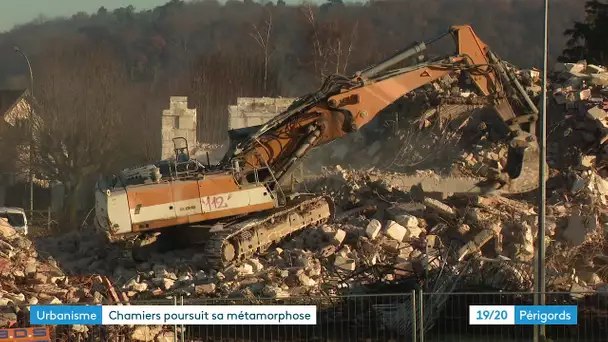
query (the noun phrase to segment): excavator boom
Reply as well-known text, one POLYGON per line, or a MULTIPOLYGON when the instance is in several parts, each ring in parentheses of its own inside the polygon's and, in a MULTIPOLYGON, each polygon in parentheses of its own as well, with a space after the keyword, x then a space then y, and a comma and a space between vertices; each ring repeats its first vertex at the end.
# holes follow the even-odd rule
POLYGON ((254 134, 235 145, 224 160, 243 160, 245 168, 258 168, 268 164, 275 174, 266 174, 279 180, 300 161, 313 148, 330 142, 360 129, 371 121, 385 108, 406 94, 456 71, 465 72, 482 94, 487 97, 498 115, 511 131, 513 139, 511 144, 506 172, 494 180, 494 186, 504 192, 513 193, 528 192, 538 186, 538 151, 534 130, 538 111, 513 73, 489 49, 468 25, 451 27, 447 33, 430 41, 420 43, 376 65, 357 73, 349 78, 337 75, 328 78, 320 90, 299 100, 287 110, 265 124, 254 134), (423 52, 427 46, 445 35, 452 35, 457 47, 457 53, 434 60, 396 69, 388 69, 423 52), (513 102, 522 104, 523 115, 516 115, 513 102))

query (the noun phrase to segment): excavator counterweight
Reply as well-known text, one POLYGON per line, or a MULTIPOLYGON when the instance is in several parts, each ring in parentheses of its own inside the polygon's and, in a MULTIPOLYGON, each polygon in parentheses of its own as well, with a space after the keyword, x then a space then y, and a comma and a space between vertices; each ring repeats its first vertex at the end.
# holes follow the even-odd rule
MULTIPOLYGON (((185 140, 176 141, 175 159, 124 171, 120 176, 98 182, 96 197, 96 224, 113 238, 133 234, 144 236, 154 232, 185 234, 187 242, 200 242, 211 266, 219 268, 264 252, 271 245, 306 227, 331 220, 335 212, 332 200, 326 197, 286 193, 280 185, 283 178, 293 170, 311 150, 357 131, 374 119, 382 110, 408 93, 454 73, 465 74, 481 95, 485 97, 509 130, 511 139, 507 167, 483 184, 474 184, 480 188, 505 193, 519 193, 534 190, 538 185, 538 145, 534 130, 538 111, 508 64, 500 60, 474 32, 469 25, 452 27, 442 36, 415 45, 377 64, 348 77, 341 75, 328 76, 319 91, 297 99, 288 109, 262 125, 228 132, 232 141, 229 151, 217 165, 203 165, 190 158, 185 140), (458 49, 455 53, 414 63, 410 61, 424 52, 427 46, 446 35, 451 35, 458 49)), ((150 238, 139 239, 139 251, 151 249, 150 238)))

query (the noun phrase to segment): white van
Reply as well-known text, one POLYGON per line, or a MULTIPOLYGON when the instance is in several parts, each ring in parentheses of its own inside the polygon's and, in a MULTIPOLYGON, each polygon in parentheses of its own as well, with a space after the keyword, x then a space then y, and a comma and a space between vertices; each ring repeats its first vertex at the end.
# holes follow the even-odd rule
POLYGON ((0 207, 0 218, 7 218, 8 222, 17 232, 27 235, 28 233, 28 227, 26 214, 24 209, 15 207, 0 207))

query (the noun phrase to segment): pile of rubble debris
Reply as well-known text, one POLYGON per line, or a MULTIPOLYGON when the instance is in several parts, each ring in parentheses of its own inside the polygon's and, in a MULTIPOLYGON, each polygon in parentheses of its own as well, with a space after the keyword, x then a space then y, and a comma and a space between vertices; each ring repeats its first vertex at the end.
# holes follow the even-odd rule
MULTIPOLYGON (((382 284, 393 284, 405 279, 429 277, 435 270, 474 258, 478 270, 469 274, 466 281, 504 290, 527 290, 531 288, 532 262, 537 231, 537 214, 533 199, 520 198, 439 195, 413 191, 411 178, 426 179, 446 176, 438 166, 406 175, 404 169, 424 169, 420 161, 434 159, 418 153, 418 160, 405 160, 412 157, 412 132, 423 130, 430 138, 424 142, 429 152, 442 150, 437 146, 450 146, 449 153, 454 154, 454 142, 464 138, 463 127, 472 125, 477 132, 473 149, 459 151, 448 172, 483 177, 488 168, 502 168, 506 162, 506 146, 492 139, 492 130, 481 127, 476 116, 460 114, 480 109, 479 105, 468 101, 447 114, 435 108, 415 107, 419 114, 388 139, 370 144, 358 134, 346 142, 330 145, 330 158, 336 164, 348 159, 357 160, 346 167, 325 167, 321 175, 300 184, 305 190, 330 194, 341 209, 336 220, 322 226, 305 229, 262 256, 223 270, 212 270, 207 267, 205 255, 194 248, 153 255, 147 263, 135 263, 124 246, 107 244, 104 234, 83 230, 59 237, 41 238, 34 242, 16 234, 4 221, 0 226, 0 300, 5 308, 36 303, 119 303, 156 298, 195 297, 274 298, 370 291, 382 284), (355 146, 356 153, 344 148, 344 144, 355 146)), ((602 68, 581 62, 560 64, 551 85, 549 164, 552 169, 547 214, 547 235, 548 277, 551 289, 608 293, 608 245, 605 241, 608 230, 607 198, 608 174, 604 162, 608 153, 608 73, 602 68)), ((474 93, 455 88, 453 80, 444 80, 425 89, 424 99, 448 93, 450 97, 475 98, 474 93)), ((540 96, 539 72, 527 69, 518 74, 530 95, 540 96)), ((17 319, 18 309, 4 309, 11 311, 0 315, 3 326, 17 319)), ((410 101, 421 100, 419 94, 410 101)))
MULTIPOLYGON (((334 143, 330 152, 316 151, 317 155, 311 158, 314 170, 323 169, 321 165, 314 165, 315 161, 345 165, 329 172, 334 177, 322 176, 318 182, 328 184, 326 188, 306 188, 311 191, 325 190, 341 200, 341 207, 362 205, 361 198, 376 198, 389 203, 408 201, 417 202, 418 208, 429 199, 416 198, 414 185, 429 180, 454 176, 469 176, 480 180, 493 170, 501 170, 506 164, 507 147, 485 117, 486 110, 474 100, 478 96, 473 92, 455 87, 457 77, 449 77, 409 95, 408 103, 417 114, 397 129, 384 127, 376 128, 377 134, 352 136, 345 144, 334 143), (364 196, 356 196, 358 189, 374 184, 375 189, 364 196), (339 179, 349 185, 336 189, 335 182, 339 179), (401 198, 387 199, 390 194, 401 193, 401 198)), ((575 63, 558 63, 550 76, 548 114, 548 162, 550 169, 547 224, 549 268, 548 273, 554 289, 588 291, 608 288, 608 244, 604 243, 608 232, 607 200, 608 170, 605 166, 608 149, 608 73, 605 68, 581 62, 575 63)), ((501 197, 487 199, 469 196, 459 202, 455 196, 447 202, 454 213, 454 220, 448 224, 453 231, 465 223, 467 228, 487 229, 487 240, 494 240, 496 256, 530 264, 533 256, 536 227, 535 197, 518 196, 508 199, 501 197), (484 217, 486 224, 476 221, 471 222, 471 217, 484 217), (494 236, 490 236, 488 229, 494 231, 494 236)), ((540 105, 540 72, 534 69, 517 71, 519 78, 529 95, 540 105)), ((438 200, 444 200, 452 194, 448 191, 440 192, 438 200)))

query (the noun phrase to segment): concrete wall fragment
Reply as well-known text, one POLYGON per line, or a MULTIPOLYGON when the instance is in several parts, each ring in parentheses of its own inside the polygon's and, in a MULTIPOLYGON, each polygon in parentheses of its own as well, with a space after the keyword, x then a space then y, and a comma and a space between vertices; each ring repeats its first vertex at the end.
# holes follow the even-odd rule
POLYGON ((246 97, 238 97, 236 105, 229 106, 229 129, 236 129, 264 124, 269 120, 287 109, 292 102, 296 99, 292 98, 274 98, 264 97, 260 98, 246 97))
POLYGON ((171 96, 169 103, 169 109, 163 110, 161 128, 161 137, 162 151, 161 159, 168 159, 174 157, 174 151, 173 138, 178 137, 182 137, 186 138, 190 151, 197 147, 197 109, 188 108, 188 98, 185 96, 171 96))

